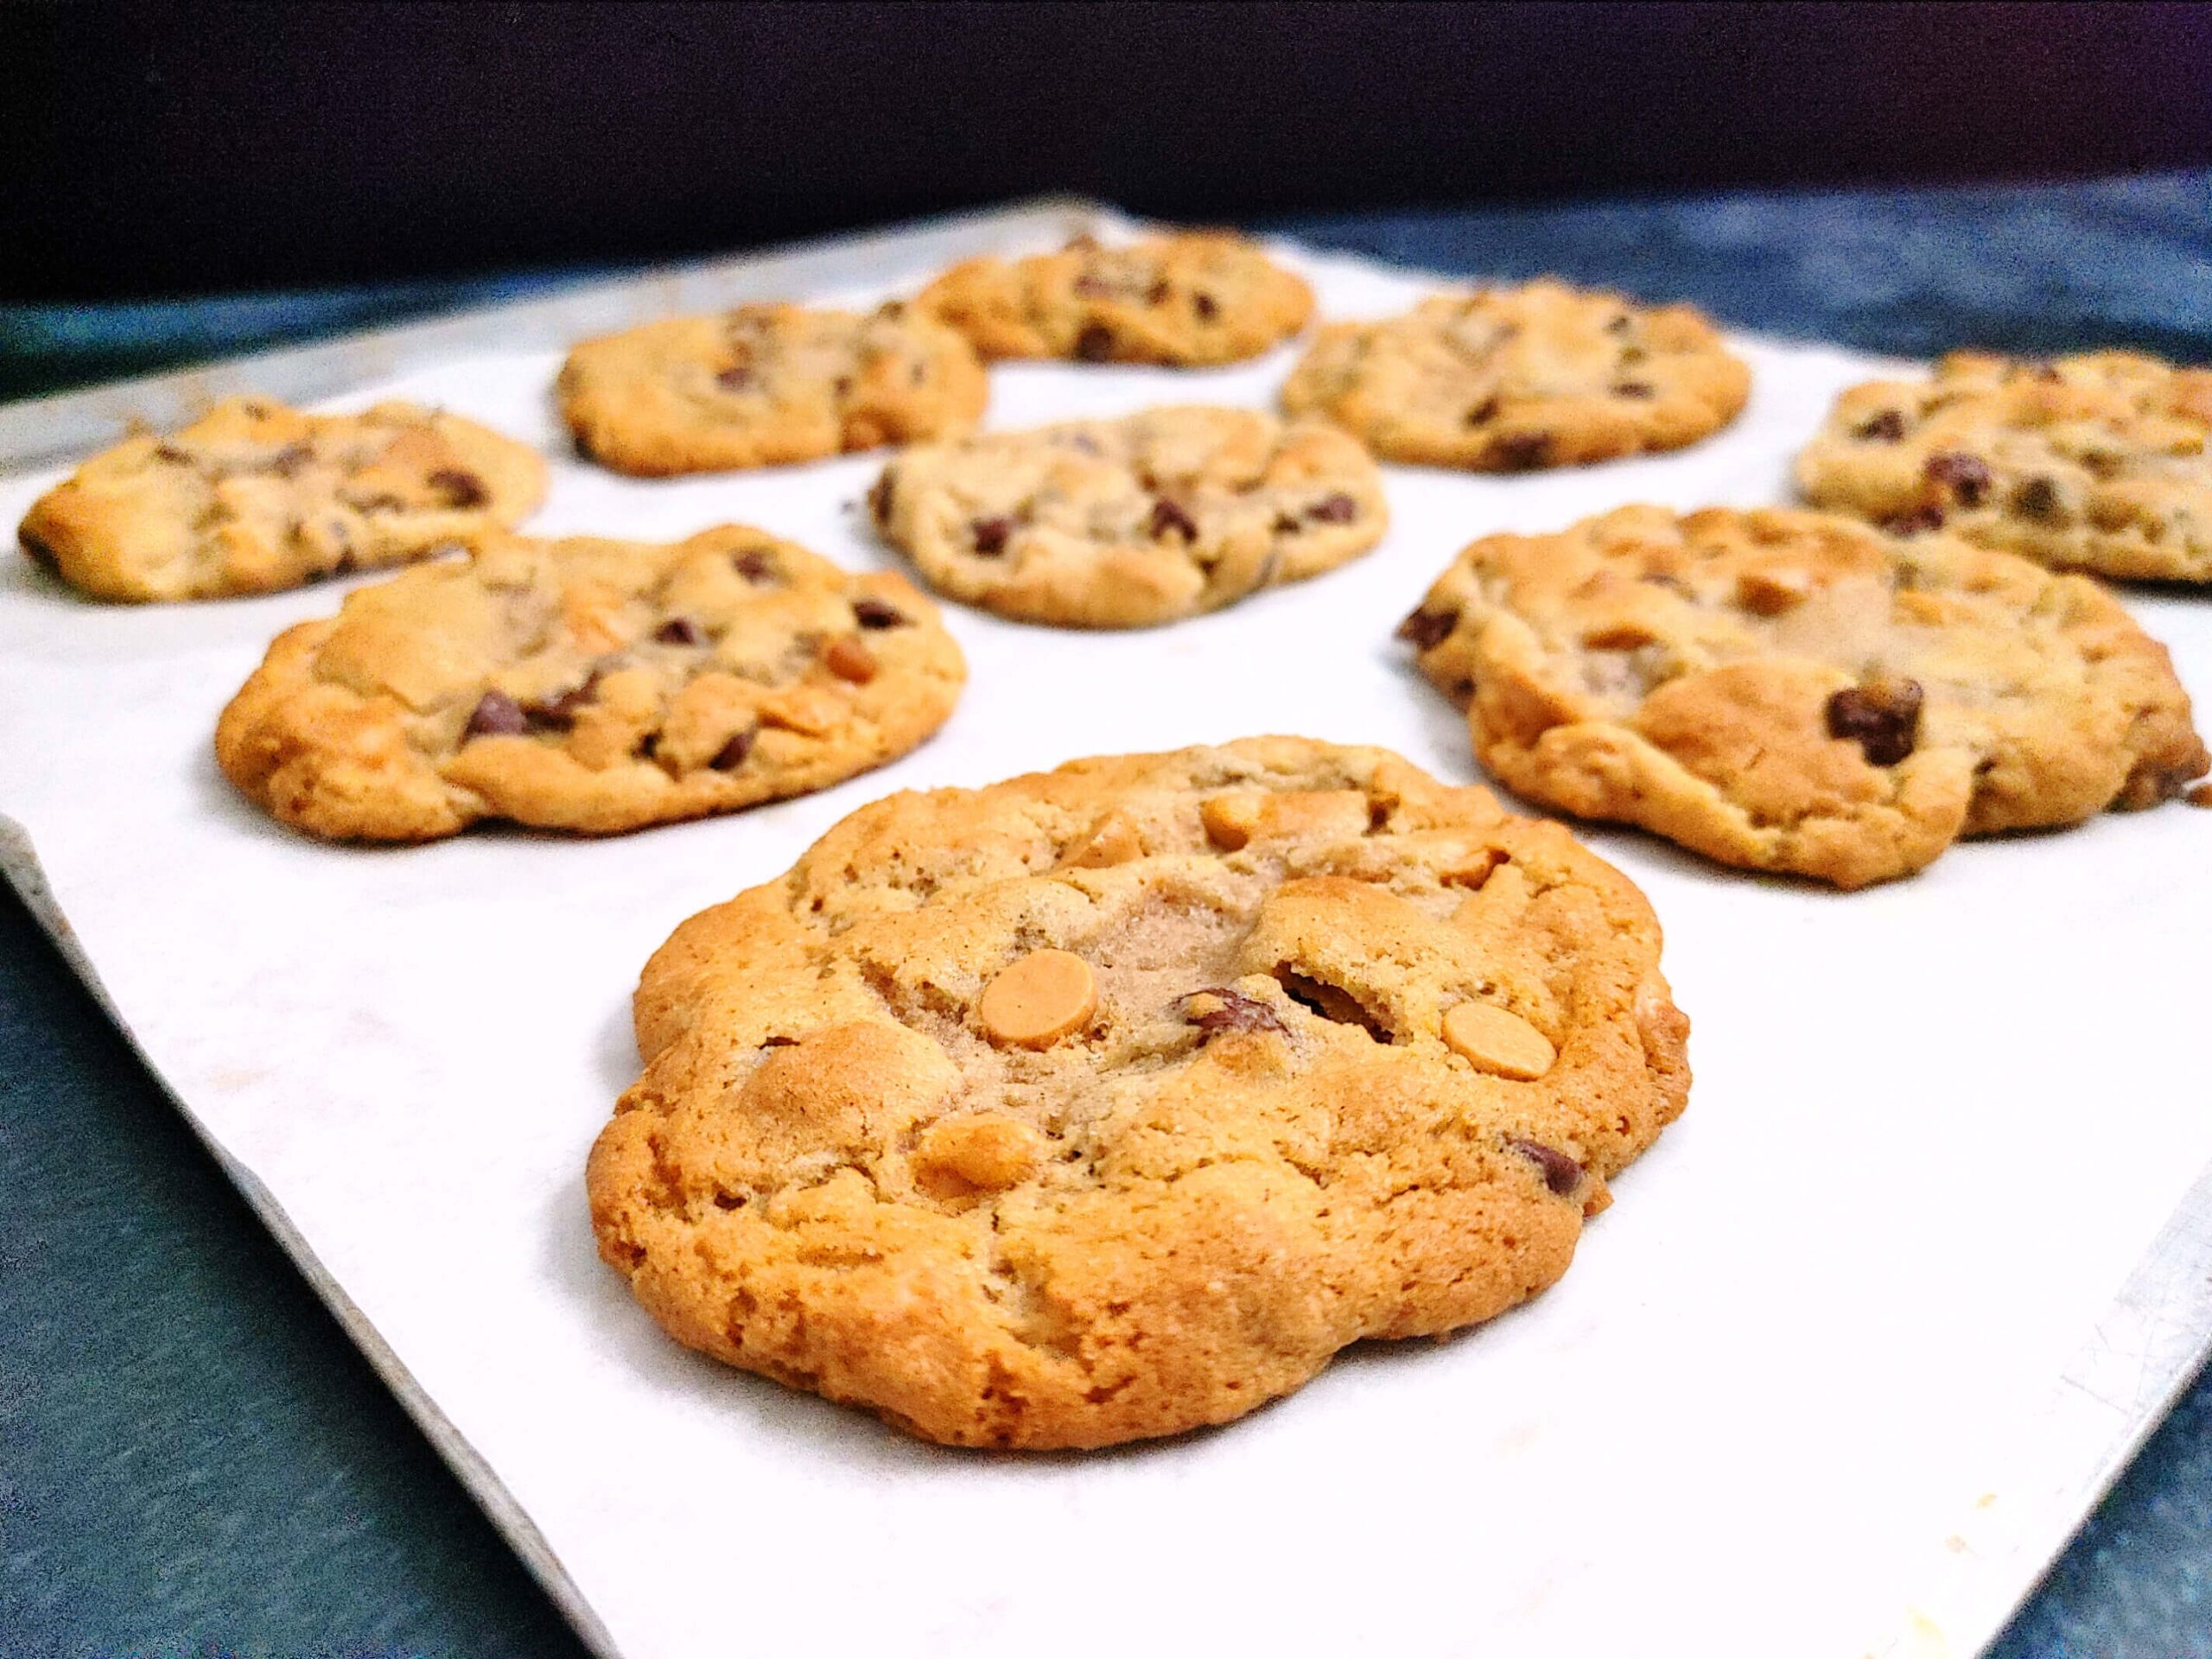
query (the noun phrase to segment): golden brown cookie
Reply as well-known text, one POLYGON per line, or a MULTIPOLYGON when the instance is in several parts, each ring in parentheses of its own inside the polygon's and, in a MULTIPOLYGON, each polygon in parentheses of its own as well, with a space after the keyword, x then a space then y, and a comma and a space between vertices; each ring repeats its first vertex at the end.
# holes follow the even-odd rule
POLYGON ((308 415, 264 397, 231 398, 170 437, 136 436, 97 456, 35 503, 18 531, 25 553, 88 595, 123 601, 177 601, 272 592, 328 576, 454 551, 484 533, 512 526, 537 506, 545 492, 544 464, 532 449, 461 417, 400 402, 379 404, 362 415, 308 415))
POLYGON ((1618 1174, 1685 1106, 1687 1026, 1659 969, 1660 930, 1640 892, 1554 823, 1508 817, 1486 790, 1446 787, 1387 751, 1268 737, 1213 748, 1084 760, 983 789, 898 794, 845 818, 781 878, 688 920, 646 965, 634 1007, 644 1070, 591 1153, 587 1182, 601 1254, 677 1339, 732 1363, 875 1412, 920 1436, 963 1446, 1093 1446, 1228 1421, 1300 1385, 1351 1341, 1444 1333, 1495 1316, 1554 1281, 1618 1174))
POLYGON ((1108 247, 1081 236, 1058 252, 1012 260, 985 257, 963 262, 943 274, 918 296, 917 307, 963 333, 987 358, 1057 358, 1093 362, 1135 362, 1188 366, 1228 363, 1256 356, 1301 328, 1312 313, 1312 293, 1302 280, 1273 263, 1257 245, 1233 233, 1185 232, 1108 247))
POLYGON ((1808 500, 1910 534, 1940 527, 1974 543, 2018 554, 2053 568, 2082 569, 2113 577, 2212 582, 2212 369, 2178 369, 2150 356, 2113 351, 2031 362, 1967 352, 1946 356, 1928 381, 1871 383, 1845 391, 1826 426, 1799 456, 1796 475, 1808 500))
POLYGON ((940 593, 1017 620, 1071 626, 1119 627, 1155 625, 1226 605, 1261 588, 1327 572, 1371 549, 1388 523, 1378 470, 1354 440, 1319 423, 1287 428, 1271 416, 1244 410, 1187 407, 1154 410, 1121 419, 1082 421, 910 450, 890 462, 868 498, 878 526, 940 593))
POLYGON ((2144 808, 2170 798, 2209 766, 2168 656, 2099 585, 1939 535, 1903 541, 1845 518, 1806 512, 1712 509, 1687 516, 1646 505, 1621 509, 1548 536, 1492 535, 1470 545, 1402 627, 1429 677, 1466 707, 1477 757, 1520 793, 1585 817, 1635 823, 1730 865, 1803 874, 1853 888, 1917 871, 1958 837, 2076 823, 2107 808, 2144 808))
POLYGON ((821 789, 908 753, 943 724, 964 682, 963 659, 929 602, 897 574, 850 575, 795 545, 730 524, 672 543, 495 538, 471 563, 423 569, 350 594, 336 615, 284 632, 219 720, 215 752, 225 773, 251 798, 294 829, 338 840, 420 841, 450 835, 482 818, 601 835, 702 816, 821 789))
POLYGON ((1339 423, 1386 460, 1488 471, 1520 471, 1579 464, 1687 446, 1718 430, 1737 416, 1748 397, 1750 374, 1704 315, 1686 304, 1647 308, 1613 293, 1581 290, 1549 280, 1425 300, 1409 314, 1381 321, 1325 325, 1283 389, 1283 406, 1294 415, 1322 415, 1339 423))
POLYGON ((652 476, 801 462, 853 451, 958 435, 973 429, 986 404, 987 377, 973 349, 958 334, 900 304, 887 304, 868 315, 767 302, 741 306, 722 315, 668 319, 584 342, 571 351, 556 383, 563 413, 585 454, 620 472, 652 476))

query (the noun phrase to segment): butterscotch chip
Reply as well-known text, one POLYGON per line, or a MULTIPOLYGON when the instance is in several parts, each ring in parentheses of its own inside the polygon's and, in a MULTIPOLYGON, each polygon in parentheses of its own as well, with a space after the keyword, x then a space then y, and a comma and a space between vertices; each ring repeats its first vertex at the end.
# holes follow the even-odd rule
POLYGON ((219 721, 215 753, 224 772, 250 798, 291 827, 335 840, 417 841, 450 835, 483 818, 601 835, 724 811, 823 788, 911 751, 946 719, 964 681, 964 662, 931 604, 897 574, 854 575, 759 531, 733 524, 671 543, 490 539, 471 563, 428 567, 350 594, 335 617, 301 624, 282 635, 219 721), (850 632, 881 607, 896 607, 900 625, 871 630, 867 648, 850 632))
POLYGON ((1546 1074, 1557 1057, 1552 1042, 1525 1020, 1492 1004, 1466 1001, 1446 1011, 1441 1026, 1444 1040, 1451 1049, 1482 1069, 1516 1080, 1532 1080, 1546 1074))
POLYGON ((1050 358, 1192 365, 1225 363, 1255 356, 1301 327, 1312 312, 1312 294, 1304 281, 1273 263, 1255 245, 1232 234, 1185 232, 1108 247, 1083 238, 1059 251, 1014 260, 982 257, 963 262, 938 276, 915 301, 915 308, 963 333, 987 358, 1050 358))
POLYGON ((1113 420, 1081 421, 909 450, 889 463, 870 498, 877 526, 939 593, 1017 620, 1071 626, 1122 627, 1155 625, 1228 605, 1263 588, 1317 576, 1367 552, 1382 537, 1388 517, 1378 468, 1354 439, 1319 422, 1289 426, 1257 410, 1170 406, 1113 420))
MULTIPOLYGON (((1659 928, 1639 893, 1555 823, 1508 817, 1486 790, 1449 788, 1388 753, 1278 737, 1167 754, 1100 758, 988 788, 897 794, 846 818, 784 874, 687 922, 645 968, 634 1007, 645 1071, 594 1147, 587 1179, 601 1254, 675 1338, 731 1363, 871 1410, 928 1439, 974 1446, 1092 1446, 1227 1421, 1297 1387, 1356 1340, 1440 1334, 1493 1317, 1556 1280, 1615 1175, 1683 1109, 1686 1027, 1659 969, 1659 928), (1470 1001, 1510 1008, 1558 1042, 1549 1070, 1521 1082, 1455 1053, 1445 1032, 1470 1001), (1263 833, 1228 851, 1201 824, 1205 801, 1253 801, 1263 833)), ((1479 1050, 1511 1062, 1522 1051, 1487 1034, 1479 1050)))
POLYGON ((667 319, 584 342, 570 352, 556 385, 563 416, 586 454, 620 472, 652 476, 787 464, 883 446, 946 437, 972 429, 985 407, 988 383, 978 357, 959 334, 906 308, 888 305, 868 315, 779 303, 744 305, 718 315, 667 319))
POLYGON ((2115 578, 2212 582, 2212 368, 2180 368, 2145 354, 2111 350, 2031 361, 1965 351, 1947 355, 1926 380, 1873 382, 1848 389, 1797 461, 1797 480, 1810 502, 1908 532, 1944 530, 1967 542, 2024 556, 2052 568, 2085 570, 2115 578))
POLYGON ((1097 990, 1092 969, 1082 957, 1064 950, 1045 950, 1024 957, 996 976, 984 991, 977 1005, 978 1019, 995 1041, 1029 1047, 1046 1047, 1087 1024, 1096 1007, 1097 990))
POLYGON ((1431 298, 1395 319, 1325 325, 1282 391, 1287 412, 1332 419, 1386 460, 1510 473, 1578 464, 1693 444, 1736 418, 1747 399, 1751 374, 1707 318, 1687 304, 1649 308, 1610 292, 1582 290, 1551 280, 1431 298))
POLYGON ((262 397, 232 398, 168 437, 136 436, 98 455, 33 505, 18 533, 27 552, 78 588, 100 599, 136 601, 191 600, 277 591, 327 576, 453 553, 523 519, 544 496, 544 464, 534 451, 470 421, 403 403, 383 403, 359 415, 308 415, 262 397))
POLYGON ((1200 821, 1211 843, 1225 850, 1234 851, 1248 844, 1259 823, 1258 797, 1249 794, 1225 794, 1207 798, 1199 808, 1200 821))
POLYGON ((1475 752, 1489 771, 1521 792, 1580 816, 1637 823, 1731 865, 1804 874, 1850 888, 1912 873, 1959 837, 2076 823, 2108 807, 2133 810, 2171 798, 2211 766, 2168 656, 2100 586, 1936 532, 1901 537, 1843 517, 1804 512, 1713 509, 1684 516, 1644 505, 1590 518, 1552 536, 1492 536, 1472 543, 1429 592, 1407 629, 1425 674, 1465 707, 1475 752))

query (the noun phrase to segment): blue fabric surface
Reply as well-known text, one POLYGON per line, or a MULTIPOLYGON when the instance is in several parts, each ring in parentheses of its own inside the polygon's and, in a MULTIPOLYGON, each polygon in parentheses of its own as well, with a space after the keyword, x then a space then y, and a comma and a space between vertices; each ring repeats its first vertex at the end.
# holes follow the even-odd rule
MULTIPOLYGON (((580 1657, 582 1649, 279 1252, 12 895, 0 894, 0 1652, 10 1656, 394 1655, 580 1657)), ((1908 354, 1972 342, 2029 351, 2113 341, 2212 360, 2212 174, 2031 189, 1709 199, 1294 219, 1262 227, 1419 266, 1510 277, 1548 272, 1698 302, 1733 323, 1908 354)), ((2212 1659, 2212 1381, 2198 1382, 1993 1651, 1998 1659, 2212 1659)), ((552 271, 467 283, 80 309, 0 306, 0 395, 295 340, 598 275, 552 271)))

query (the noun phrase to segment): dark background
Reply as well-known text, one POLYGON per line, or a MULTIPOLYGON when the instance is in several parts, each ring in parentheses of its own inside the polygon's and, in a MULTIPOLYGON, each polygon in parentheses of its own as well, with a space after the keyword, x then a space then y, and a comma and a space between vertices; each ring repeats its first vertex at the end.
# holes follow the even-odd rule
POLYGON ((1230 221, 1339 209, 1731 187, 2032 178, 2176 168, 2212 162, 2212 9, 2198 6, 975 4, 78 6, 0 3, 0 298, 46 302, 454 275, 518 265, 630 263, 743 245, 1046 190, 1084 191, 1162 217, 1230 221))

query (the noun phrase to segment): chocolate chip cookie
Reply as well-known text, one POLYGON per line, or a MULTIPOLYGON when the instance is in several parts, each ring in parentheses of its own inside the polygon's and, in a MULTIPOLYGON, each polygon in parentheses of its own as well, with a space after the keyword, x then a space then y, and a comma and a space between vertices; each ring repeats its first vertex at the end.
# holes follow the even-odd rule
POLYGON ((1226 605, 1263 587, 1317 575, 1368 551, 1382 536, 1388 518, 1376 467, 1355 441, 1320 423, 1290 427, 1256 411, 1204 407, 1157 409, 1120 419, 1081 421, 911 450, 891 461, 869 495, 875 523, 940 593, 1018 620, 1069 626, 1120 627, 1155 625, 1226 605))
POLYGON ((1704 315, 1684 304, 1648 308, 1617 295, 1544 282, 1427 299, 1409 314, 1382 321, 1325 325, 1283 390, 1283 404, 1290 413, 1323 415, 1353 432, 1382 459, 1484 471, 1515 472, 1593 462, 1643 452, 1675 449, 1699 441, 1735 419, 1748 397, 1750 374, 1704 315))
POLYGON ((1868 383, 1843 393, 1826 426, 1798 458, 1797 478, 1808 500, 1910 534, 1941 528, 1979 545, 2003 550, 2055 568, 2087 570, 2113 577, 2212 583, 2212 369, 2178 369, 2152 357, 2117 350, 2031 362, 1967 352, 1947 356, 1927 381, 1868 383))
POLYGON ((560 372, 556 389, 563 416, 586 454, 626 474, 657 476, 801 462, 848 452, 952 435, 972 429, 986 405, 987 377, 974 351, 958 333, 895 302, 866 315, 768 302, 746 305, 719 315, 668 319, 584 342, 573 350, 560 372))
POLYGON ((963 658, 930 602, 895 573, 852 575, 798 547, 746 527, 723 525, 675 543, 494 538, 468 563, 425 568, 348 595, 337 617, 301 624, 282 635, 219 721, 215 749, 223 772, 251 798, 289 826, 323 838, 415 842, 450 835, 482 818, 599 835, 707 815, 821 789, 908 753, 948 717, 965 677, 963 658))
POLYGON ((963 333, 987 358, 1052 358, 1191 366, 1232 362, 1255 357, 1303 327, 1313 310, 1312 292, 1302 280, 1273 263, 1257 245, 1231 233, 1192 232, 1153 237, 1112 247, 1082 236, 1058 252, 1014 260, 985 257, 965 261, 943 274, 918 296, 917 307, 963 333))
POLYGON ((311 415, 259 397, 230 399, 169 437, 136 436, 101 454, 35 502, 18 531, 24 552, 82 592, 107 601, 181 601, 270 592, 339 575, 453 551, 486 532, 512 526, 536 507, 545 493, 545 467, 534 450, 463 418, 403 403, 381 403, 361 415, 311 415))
POLYGON ((1522 794, 1585 817, 1635 823, 1730 865, 1807 874, 1849 888, 1913 873, 1961 836, 2075 824, 2108 807, 2135 810, 2168 799, 2209 766, 2168 656, 2099 585, 1938 533, 1902 540, 1844 517, 1799 511, 1712 509, 1687 516, 1641 505, 1590 518, 1554 536, 1491 535, 1469 546, 1401 627, 1429 677, 1466 707, 1476 754, 1494 775, 1522 794))
POLYGON ((688 920, 646 965, 634 1007, 644 1070, 591 1152, 587 1182, 601 1253, 676 1339, 733 1364, 875 1413, 918 1436, 966 1446, 1090 1447, 1229 1421, 1300 1386, 1352 1341, 1440 1334, 1491 1318, 1554 1282, 1617 1175, 1685 1106, 1687 1026, 1660 971, 1660 930, 1640 892, 1554 823, 1507 817, 1485 790, 1447 788, 1388 752, 1274 737, 1173 753, 1090 760, 983 789, 898 794, 845 818, 781 878, 688 920))

